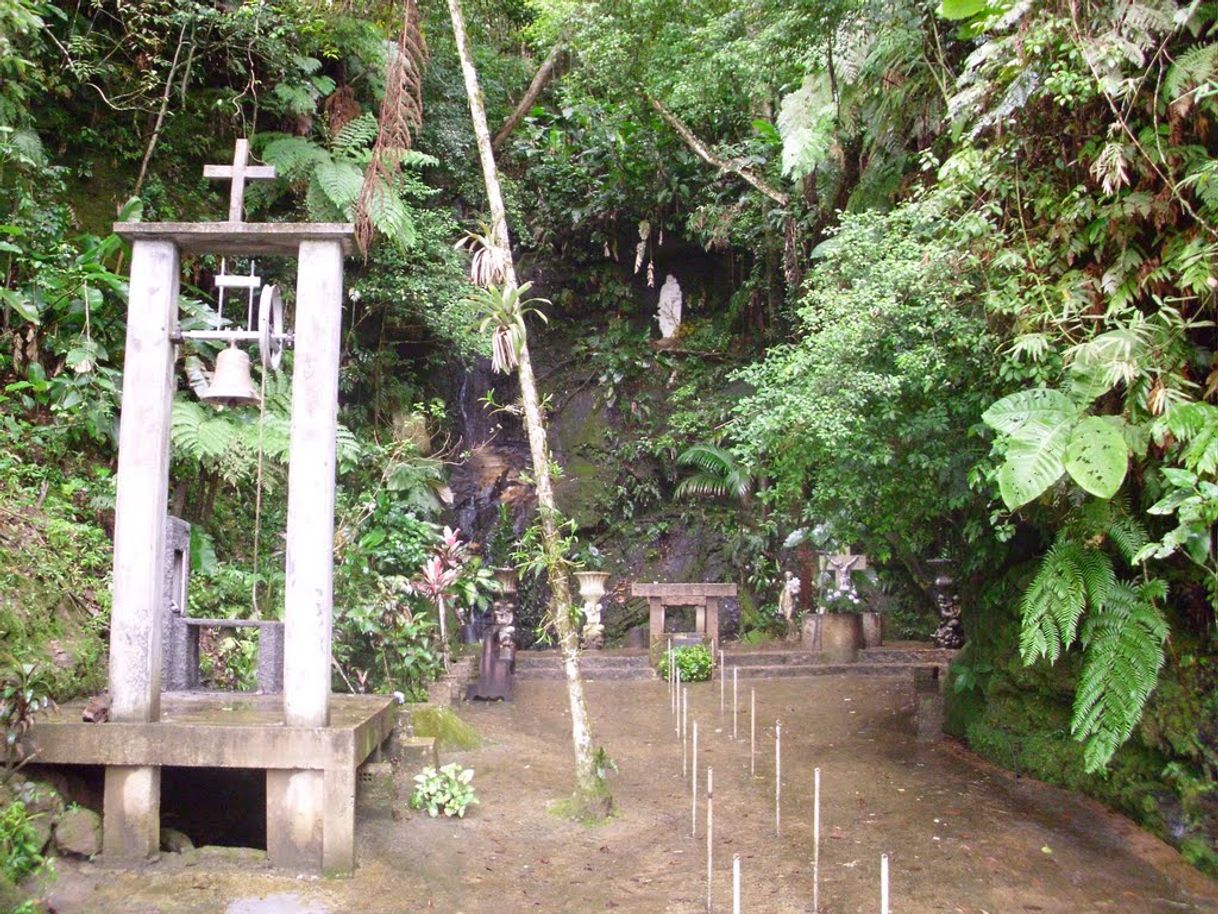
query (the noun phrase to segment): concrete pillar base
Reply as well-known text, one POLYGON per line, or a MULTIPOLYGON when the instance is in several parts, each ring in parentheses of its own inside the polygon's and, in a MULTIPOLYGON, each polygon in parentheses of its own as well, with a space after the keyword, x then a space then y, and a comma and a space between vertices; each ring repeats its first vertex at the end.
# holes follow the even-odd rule
POLYGON ((107 766, 105 774, 103 829, 103 856, 115 860, 147 860, 157 857, 160 847, 160 766, 107 766))
POLYGON ((325 807, 324 774, 319 770, 267 770, 266 778, 267 852, 273 866, 300 872, 315 872, 322 868, 325 807))

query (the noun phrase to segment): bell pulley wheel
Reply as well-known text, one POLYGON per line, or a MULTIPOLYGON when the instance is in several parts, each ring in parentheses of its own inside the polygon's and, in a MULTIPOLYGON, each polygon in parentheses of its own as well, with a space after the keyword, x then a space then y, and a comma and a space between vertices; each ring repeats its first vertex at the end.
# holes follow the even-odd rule
POLYGON ((258 340, 261 362, 264 369, 268 367, 276 371, 280 368, 285 347, 284 318, 282 300, 278 286, 271 284, 263 287, 261 291, 258 318, 258 340))

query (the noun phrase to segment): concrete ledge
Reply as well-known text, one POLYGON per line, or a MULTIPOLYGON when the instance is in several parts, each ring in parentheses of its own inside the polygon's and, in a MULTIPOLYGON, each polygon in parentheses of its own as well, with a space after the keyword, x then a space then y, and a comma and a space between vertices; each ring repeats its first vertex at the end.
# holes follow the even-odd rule
POLYGON ((168 241, 174 243, 182 253, 197 254, 297 256, 302 241, 336 241, 341 243, 345 254, 351 252, 354 226, 347 223, 259 223, 237 222, 193 223, 150 223, 120 222, 113 225, 114 233, 128 241, 168 241))
POLYGON ((162 720, 152 723, 80 723, 81 704, 71 702, 33 726, 29 736, 39 762, 54 764, 89 764, 137 766, 228 767, 291 770, 355 767, 388 737, 394 722, 394 699, 381 696, 333 695, 331 727, 284 727, 280 696, 253 696, 224 693, 165 693, 162 697, 162 720))

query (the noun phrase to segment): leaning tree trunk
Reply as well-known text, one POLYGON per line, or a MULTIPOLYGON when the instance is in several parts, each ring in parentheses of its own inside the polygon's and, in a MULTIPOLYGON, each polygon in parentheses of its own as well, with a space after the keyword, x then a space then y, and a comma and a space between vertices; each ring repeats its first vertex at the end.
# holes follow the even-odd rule
MULTIPOLYGON (((572 725, 576 775, 575 812, 581 816, 603 817, 610 811, 612 802, 603 779, 598 775, 592 745, 592 736, 581 673, 578 634, 573 616, 570 586, 559 530, 560 520, 554 496, 544 420, 526 338, 518 356, 518 369, 524 417, 534 474, 545 561, 553 597, 553 611, 562 654, 572 725)), ((510 248, 510 238, 485 107, 471 53, 459 0, 448 0, 456 44, 460 59, 485 182, 491 217, 490 243, 500 246, 505 266, 505 282, 510 289, 518 286, 510 248)))

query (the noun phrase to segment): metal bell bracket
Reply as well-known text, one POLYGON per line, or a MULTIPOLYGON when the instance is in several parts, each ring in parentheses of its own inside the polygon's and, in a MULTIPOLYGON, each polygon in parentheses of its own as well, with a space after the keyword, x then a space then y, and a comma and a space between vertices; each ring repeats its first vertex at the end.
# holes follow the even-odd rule
MULTIPOLYGON (((172 341, 179 343, 188 339, 227 342, 257 342, 262 365, 277 370, 281 366, 283 350, 294 343, 294 335, 284 331, 284 323, 282 299, 277 285, 262 286, 259 302, 257 329, 180 331, 171 337, 172 341)), ((226 287, 257 288, 261 281, 257 276, 217 276, 216 281, 217 286, 226 287)))

